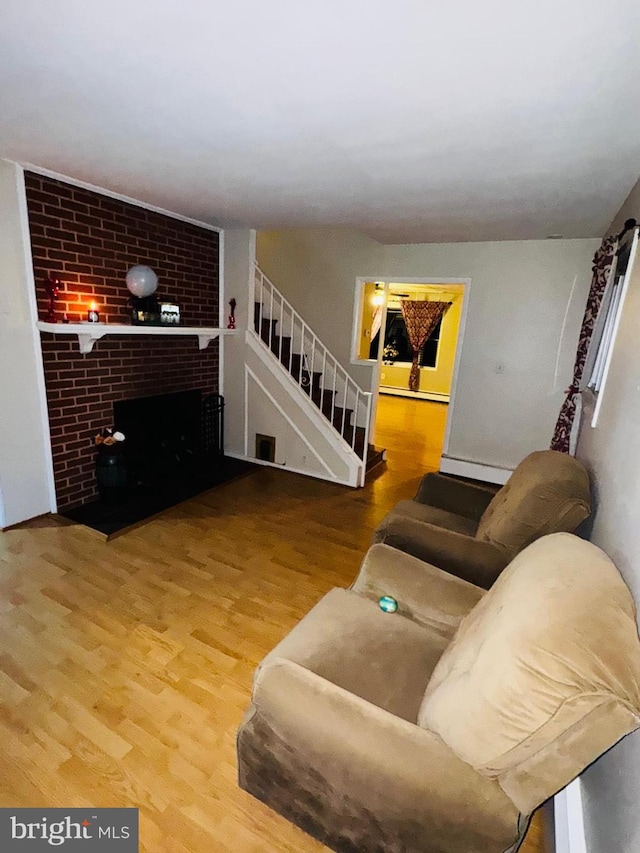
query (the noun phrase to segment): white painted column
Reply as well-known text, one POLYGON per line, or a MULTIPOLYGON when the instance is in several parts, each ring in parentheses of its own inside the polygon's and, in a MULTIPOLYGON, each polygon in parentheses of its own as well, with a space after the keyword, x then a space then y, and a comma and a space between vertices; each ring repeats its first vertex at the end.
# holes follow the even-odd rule
POLYGON ((10 161, 0 160, 0 484, 0 527, 12 525, 55 509, 55 497, 44 380, 39 335, 35 326, 36 317, 25 192, 22 169, 10 161))
POLYGON ((554 801, 555 827, 555 853, 587 853, 584 824, 580 779, 577 778, 555 796, 554 801))
POLYGON ((253 304, 251 299, 254 270, 256 238, 255 231, 247 229, 229 229, 224 232, 224 292, 225 308, 232 297, 236 299, 236 326, 239 334, 224 339, 223 382, 225 402, 225 452, 242 457, 246 455, 246 420, 244 384, 245 380, 245 331, 253 322, 253 304))

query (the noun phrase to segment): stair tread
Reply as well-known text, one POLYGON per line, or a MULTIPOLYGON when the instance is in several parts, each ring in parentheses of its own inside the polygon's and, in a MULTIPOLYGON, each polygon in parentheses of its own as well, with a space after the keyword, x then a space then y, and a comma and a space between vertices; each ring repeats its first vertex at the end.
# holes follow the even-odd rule
POLYGON ((351 447, 362 460, 365 456, 364 445, 365 428, 352 425, 354 409, 337 405, 334 398, 338 390, 321 388, 323 372, 319 370, 308 371, 309 364, 305 366, 302 353, 291 353, 291 335, 278 335, 275 330, 278 320, 260 316, 261 303, 255 302, 254 323, 256 331, 275 357, 279 360, 332 426, 351 447))
POLYGON ((366 463, 366 470, 367 472, 386 460, 386 448, 378 448, 371 444, 369 444, 367 448, 366 463))

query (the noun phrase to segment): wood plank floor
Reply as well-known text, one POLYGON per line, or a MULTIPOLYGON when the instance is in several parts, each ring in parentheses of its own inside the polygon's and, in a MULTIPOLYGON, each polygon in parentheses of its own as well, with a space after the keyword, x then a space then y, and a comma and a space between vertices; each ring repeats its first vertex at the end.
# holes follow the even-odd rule
MULTIPOLYGON (((363 490, 353 490, 267 468, 198 497, 110 542, 90 530, 48 517, 0 534, 0 806, 137 806, 140 810, 141 851, 170 853, 309 853, 326 849, 236 787, 235 732, 249 700, 252 674, 259 661, 328 589, 352 582, 376 524, 395 501, 412 495, 423 471, 436 468, 446 413, 444 405, 382 397, 376 442, 389 448, 389 458, 363 490)), ((533 826, 526 853, 542 851, 540 827, 533 826)))

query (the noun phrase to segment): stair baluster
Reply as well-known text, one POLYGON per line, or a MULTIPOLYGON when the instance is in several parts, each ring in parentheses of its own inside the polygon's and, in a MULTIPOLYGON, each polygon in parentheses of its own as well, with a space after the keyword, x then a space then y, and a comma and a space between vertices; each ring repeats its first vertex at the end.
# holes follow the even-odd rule
POLYGON ((367 451, 371 403, 371 394, 362 390, 354 381, 291 305, 256 265, 254 291, 254 331, 262 342, 317 407, 331 426, 360 458, 364 459, 367 451), (342 396, 341 405, 336 404, 338 396, 342 396), (285 335, 285 323, 287 323, 289 335, 285 335), (317 370, 316 365, 321 363, 321 369, 317 370))

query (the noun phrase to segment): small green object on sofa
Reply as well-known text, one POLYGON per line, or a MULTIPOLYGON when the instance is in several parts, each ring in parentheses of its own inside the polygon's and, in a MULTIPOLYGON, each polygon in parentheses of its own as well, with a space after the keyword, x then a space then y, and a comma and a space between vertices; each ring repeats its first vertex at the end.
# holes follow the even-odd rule
POLYGON ((398 603, 394 597, 388 595, 384 595, 379 598, 378 604, 380 608, 383 612, 390 613, 395 613, 398 609, 398 603))

